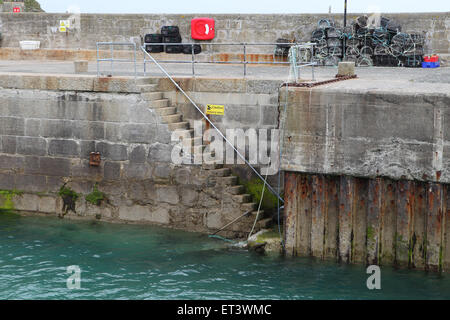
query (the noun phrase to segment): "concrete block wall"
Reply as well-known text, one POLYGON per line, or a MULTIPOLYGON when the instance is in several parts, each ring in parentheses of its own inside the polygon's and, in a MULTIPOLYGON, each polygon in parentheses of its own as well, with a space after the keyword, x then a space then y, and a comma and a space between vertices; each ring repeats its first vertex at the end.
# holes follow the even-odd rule
MULTIPOLYGON (((282 169, 286 171, 285 182, 285 228, 286 246, 288 254, 333 259, 345 262, 390 265, 423 269, 448 271, 450 267, 450 188, 450 138, 448 130, 450 126, 450 97, 448 92, 419 87, 388 91, 366 87, 348 83, 346 87, 333 85, 310 89, 289 88, 286 121, 286 131, 283 142, 282 169)), ((284 89, 279 100, 285 100, 284 89)))
POLYGON ((370 177, 382 176, 391 178, 443 183, 450 183, 450 95, 441 93, 391 92, 370 90, 366 89, 354 90, 335 89, 331 87, 310 89, 290 88, 285 140, 283 150, 282 169, 292 171, 370 177))
MULTIPOLYGON (((141 43, 140 37, 146 33, 157 33, 163 25, 179 25, 184 42, 193 42, 190 38, 190 22, 192 18, 204 16, 213 17, 216 21, 216 28, 217 36, 212 42, 217 43, 238 42, 259 43, 266 42, 273 43, 279 38, 295 39, 301 41, 309 40, 312 30, 317 27, 317 22, 323 18, 332 18, 338 21, 343 21, 342 15, 338 14, 234 14, 190 14, 186 15, 150 14, 83 14, 75 17, 79 23, 79 27, 66 33, 59 33, 56 28, 60 21, 71 17, 67 14, 33 13, 14 14, 0 13, 0 25, 4 38, 2 46, 7 47, 19 47, 19 40, 41 40, 41 48, 78 49, 95 49, 95 44, 100 41, 131 42, 141 43)), ((386 14, 387 17, 394 19, 400 23, 405 31, 426 32, 427 51, 435 53, 449 54, 450 34, 449 30, 450 12, 443 13, 414 13, 386 14)), ((262 53, 273 54, 274 46, 249 47, 247 53, 262 53)), ((218 46, 213 49, 217 52, 242 52, 242 48, 237 46, 218 46)), ((354 19, 361 14, 351 13, 349 19, 354 19)))
MULTIPOLYGON (((197 104, 203 108, 208 104, 219 105, 224 105, 225 109, 225 116, 210 115, 210 118, 219 129, 225 133, 226 129, 242 129, 246 130, 250 128, 259 129, 273 129, 278 127, 278 91, 283 81, 275 80, 229 79, 211 78, 197 78, 193 79, 183 78, 175 78, 175 80, 180 86, 197 104)), ((159 82, 159 87, 164 93, 165 97, 170 99, 172 103, 183 113, 183 118, 188 121, 192 125, 195 120, 201 120, 202 116, 182 93, 175 89, 174 85, 167 79, 161 79, 159 82)))

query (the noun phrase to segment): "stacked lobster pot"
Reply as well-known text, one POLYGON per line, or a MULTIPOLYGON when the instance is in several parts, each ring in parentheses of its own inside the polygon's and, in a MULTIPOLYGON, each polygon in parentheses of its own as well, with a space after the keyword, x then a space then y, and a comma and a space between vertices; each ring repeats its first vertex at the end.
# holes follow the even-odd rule
POLYGON ((324 65, 333 66, 338 64, 342 60, 343 52, 342 29, 336 27, 334 20, 323 19, 318 22, 318 28, 313 31, 311 41, 316 43, 314 58, 314 61, 318 63, 318 65, 324 65))
POLYGON ((280 38, 276 40, 277 45, 276 46, 274 54, 277 57, 287 57, 289 53, 290 47, 292 46, 291 42, 293 41, 287 39, 281 38, 280 38))
POLYGON ((176 26, 164 26, 161 28, 161 32, 163 39, 163 43, 165 43, 165 52, 168 53, 181 53, 183 50, 183 46, 181 45, 182 39, 179 30, 180 29, 176 26))
MULTIPOLYGON (((323 29, 326 36, 328 55, 324 60, 324 65, 331 66, 338 65, 342 58, 343 52, 342 29, 331 26, 323 29)), ((320 26, 320 21, 319 24, 320 26)))
POLYGON ((360 16, 351 25, 344 28, 337 27, 333 21, 325 19, 320 20, 318 24, 318 28, 313 31, 311 40, 316 43, 316 50, 314 56, 319 65, 337 65, 342 58, 348 61, 354 61, 357 66, 393 66, 420 67, 424 53, 424 35, 421 33, 402 33, 400 25, 386 17, 360 16))
POLYGON ((186 44, 182 44, 182 38, 178 26, 163 26, 161 29, 161 33, 155 34, 146 34, 144 38, 145 46, 147 52, 152 53, 159 53, 164 52, 172 54, 173 53, 197 54, 201 53, 201 46, 197 44, 191 45, 186 44))
POLYGON ((144 38, 145 48, 148 53, 160 53, 164 51, 164 46, 159 44, 162 43, 162 35, 160 34, 146 34, 144 38))

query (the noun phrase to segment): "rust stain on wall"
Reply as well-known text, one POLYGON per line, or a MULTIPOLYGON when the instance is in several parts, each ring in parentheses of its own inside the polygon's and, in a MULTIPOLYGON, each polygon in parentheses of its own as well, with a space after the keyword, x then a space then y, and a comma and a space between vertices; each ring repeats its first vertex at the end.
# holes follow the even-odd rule
POLYGON ((396 181, 379 177, 374 179, 286 172, 286 229, 298 234, 294 236, 287 232, 286 244, 292 248, 291 252, 297 255, 324 258, 333 258, 345 262, 377 264, 434 270, 444 270, 450 268, 450 250, 446 246, 450 241, 450 210, 447 206, 450 202, 450 185, 403 180, 396 181))

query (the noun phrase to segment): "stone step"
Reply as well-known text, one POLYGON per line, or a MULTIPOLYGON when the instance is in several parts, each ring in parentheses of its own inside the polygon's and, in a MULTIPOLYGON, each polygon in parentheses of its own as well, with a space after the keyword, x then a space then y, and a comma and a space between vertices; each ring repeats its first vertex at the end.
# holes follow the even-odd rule
POLYGON ((145 77, 140 77, 136 79, 136 84, 139 85, 155 84, 158 80, 157 78, 145 77))
POLYGON ((212 163, 206 162, 205 161, 202 165, 202 168, 205 170, 212 170, 219 169, 223 168, 224 165, 222 163, 218 163, 210 162, 212 163))
POLYGON ((183 145, 186 146, 203 145, 203 142, 201 137, 197 137, 195 138, 191 138, 183 139, 183 145))
POLYGON ((177 114, 168 115, 164 116, 162 116, 163 121, 167 123, 178 123, 182 122, 182 115, 177 113, 177 114))
POLYGON ((177 129, 173 130, 176 131, 179 135, 183 137, 187 137, 188 139, 192 137, 194 133, 194 129, 189 129, 179 128, 181 129, 177 129))
POLYGON ((230 194, 234 195, 238 195, 243 194, 243 193, 245 190, 244 186, 240 185, 236 185, 236 186, 229 187, 227 190, 230 194))
POLYGON ((257 210, 257 204, 255 203, 243 203, 242 205, 241 203, 241 208, 244 212, 247 211, 252 211, 252 212, 256 210, 257 210))
POLYGON ((203 151, 205 148, 204 144, 199 146, 191 146, 190 148, 188 147, 186 148, 187 152, 189 152, 194 155, 203 156, 203 151))
POLYGON ((239 203, 248 203, 252 201, 252 196, 249 194, 241 194, 239 195, 235 195, 233 196, 233 200, 239 203))
POLYGON ((222 177, 226 177, 230 175, 231 173, 231 169, 229 168, 219 168, 221 169, 210 170, 210 175, 213 176, 222 177))
POLYGON ((140 88, 141 93, 150 92, 156 92, 158 87, 158 85, 156 84, 145 84, 141 85, 138 85, 139 90, 140 88))
POLYGON ((217 183, 223 186, 233 186, 237 185, 238 181, 238 178, 235 176, 229 176, 227 177, 217 177, 217 183))
POLYGON ((161 100, 157 100, 151 101, 150 106, 152 108, 161 108, 170 107, 168 99, 159 99, 161 100))
POLYGON ((164 97, 162 92, 143 92, 145 93, 141 93, 141 97, 146 101, 150 101, 159 100, 163 99, 164 97))
POLYGON ((267 218, 265 219, 259 220, 257 223, 257 227, 259 227, 259 229, 264 229, 269 228, 273 226, 273 222, 272 218, 267 218))
POLYGON ((176 114, 177 110, 177 108, 175 107, 168 107, 164 108, 158 108, 154 110, 161 116, 164 116, 176 114))
POLYGON ((189 127, 189 123, 187 122, 179 122, 177 123, 168 123, 169 130, 173 131, 179 129, 188 129, 189 127))
MULTIPOLYGON (((263 218, 265 213, 264 210, 260 210, 259 213, 258 221, 265 219, 263 218)), ((251 213, 251 215, 254 217, 252 218, 256 218, 257 214, 258 216, 258 211, 256 210, 251 213)))

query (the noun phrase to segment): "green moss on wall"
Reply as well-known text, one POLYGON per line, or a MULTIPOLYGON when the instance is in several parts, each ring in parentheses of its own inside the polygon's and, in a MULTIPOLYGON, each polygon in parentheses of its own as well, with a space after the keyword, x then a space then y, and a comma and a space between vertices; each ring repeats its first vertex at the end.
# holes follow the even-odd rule
POLYGON ((280 237, 278 231, 272 229, 271 231, 265 232, 257 236, 255 243, 264 243, 268 240, 272 239, 276 239, 276 240, 280 239, 280 237))
POLYGON ((76 213, 75 206, 76 208, 76 202, 80 196, 80 195, 71 189, 64 185, 60 188, 59 195, 63 200, 64 204, 63 205, 63 209, 64 213, 67 213, 68 211, 72 211, 76 213))
POLYGON ((100 205, 102 201, 106 199, 106 198, 105 194, 98 190, 98 189, 97 185, 94 185, 93 191, 85 197, 86 201, 94 205, 100 205))
POLYGON ((0 213, 10 212, 14 212, 15 208, 13 197, 22 195, 23 193, 22 191, 14 190, 0 190, 0 213))
MULTIPOLYGON (((253 179, 248 181, 243 181, 239 179, 240 184, 244 185, 247 194, 250 194, 252 197, 254 202, 259 203, 261 199, 262 191, 265 183, 258 178, 253 179)), ((269 212, 274 210, 277 206, 277 197, 269 191, 267 187, 266 187, 262 204, 262 210, 269 212)))
POLYGON ((367 239, 370 240, 374 240, 375 232, 374 228, 370 226, 368 226, 367 229, 367 239))

